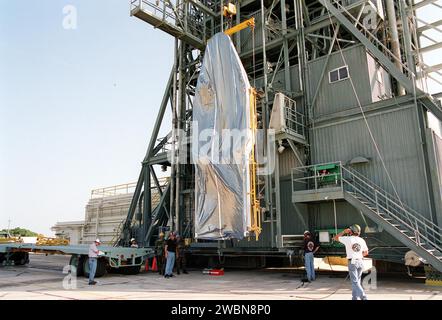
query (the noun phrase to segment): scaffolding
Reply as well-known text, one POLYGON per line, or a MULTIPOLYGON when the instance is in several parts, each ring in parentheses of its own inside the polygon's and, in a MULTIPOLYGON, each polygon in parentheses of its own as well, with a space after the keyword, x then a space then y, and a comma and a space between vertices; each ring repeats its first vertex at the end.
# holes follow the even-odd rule
MULTIPOLYGON (((427 79, 435 79, 440 83, 442 64, 427 65, 423 58, 424 54, 442 48, 441 42, 431 36, 431 32, 440 32, 441 21, 427 22, 418 16, 416 11, 430 7, 441 10, 441 5, 436 1, 393 0, 314 0, 232 1, 200 0, 165 1, 131 0, 131 15, 175 37, 175 55, 171 72, 129 211, 128 218, 133 217, 139 199, 144 199, 143 222, 146 231, 152 223, 151 189, 143 190, 145 185, 150 186, 152 181, 159 187, 154 166, 158 165, 171 167, 170 202, 166 209, 169 219, 167 224, 180 233, 191 231, 193 198, 192 164, 188 162, 192 112, 192 102, 206 42, 216 33, 225 31, 245 21, 254 21, 254 28, 232 33, 231 37, 257 95, 256 110, 257 128, 266 132, 263 144, 266 145, 271 116, 279 97, 283 97, 280 114, 284 125, 275 142, 281 155, 276 155, 275 172, 255 177, 257 194, 253 202, 257 209, 253 210, 257 233, 265 234, 256 246, 264 250, 286 250, 285 240, 288 236, 284 232, 282 207, 288 207, 282 200, 282 154, 291 153, 292 162, 303 168, 315 163, 320 156, 317 146, 319 142, 316 137, 318 123, 337 123, 332 114, 322 114, 318 110, 321 100, 321 84, 331 82, 328 72, 335 58, 362 46, 363 54, 378 70, 377 82, 384 86, 391 86, 391 90, 367 101, 361 108, 369 110, 370 106, 392 110, 402 103, 414 103, 418 120, 416 124, 422 135, 420 149, 423 160, 423 174, 432 220, 437 222, 435 191, 431 172, 432 168, 431 155, 424 142, 427 125, 427 111, 442 120, 442 109, 437 95, 428 94, 427 79), (158 133, 162 122, 172 122, 173 129, 165 138, 158 140, 158 133), (223 6, 229 3, 235 5, 236 15, 223 15, 223 6), (164 119, 166 108, 172 110, 172 119, 164 119), (163 147, 168 143, 173 147, 169 152, 164 152, 163 147), (322 62, 321 67, 313 72, 313 64, 322 62), (422 38, 432 43, 423 47, 422 38)), ((342 74, 343 80, 358 76, 351 70, 342 74)), ((128 241, 122 235, 120 242, 128 241)))

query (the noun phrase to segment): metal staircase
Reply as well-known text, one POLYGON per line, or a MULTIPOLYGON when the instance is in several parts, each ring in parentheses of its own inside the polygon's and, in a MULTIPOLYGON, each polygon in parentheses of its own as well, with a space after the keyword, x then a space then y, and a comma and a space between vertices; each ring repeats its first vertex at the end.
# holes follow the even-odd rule
POLYGON ((431 221, 414 210, 405 205, 401 200, 383 190, 368 179, 354 170, 342 166, 344 193, 344 197, 348 202, 361 211, 372 220, 380 225, 395 238, 415 252, 429 264, 442 273, 442 229, 431 221))
MULTIPOLYGON (((430 220, 406 205, 397 197, 388 193, 363 175, 351 168, 344 166, 340 163, 334 163, 341 170, 337 173, 321 175, 315 169, 318 165, 307 167, 307 172, 313 170, 314 176, 299 178, 299 176, 292 179, 294 185, 302 181, 307 184, 307 188, 313 187, 309 190, 313 193, 326 194, 328 189, 334 194, 336 194, 336 189, 341 189, 342 193, 342 198, 348 202, 380 226, 391 235, 406 246, 415 252, 429 264, 442 273, 442 229, 430 220), (333 176, 336 182, 324 184, 320 182, 329 176, 333 176)), ((304 197, 306 190, 300 191, 293 190, 293 199, 299 199, 298 192, 304 197)), ((300 170, 297 168, 295 172, 300 170)))

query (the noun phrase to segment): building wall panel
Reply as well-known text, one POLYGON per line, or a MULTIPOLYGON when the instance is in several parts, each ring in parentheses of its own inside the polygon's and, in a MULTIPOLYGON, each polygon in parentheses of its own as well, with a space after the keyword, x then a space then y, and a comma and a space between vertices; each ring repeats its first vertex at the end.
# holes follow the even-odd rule
POLYGON ((362 156, 369 159, 369 163, 355 166, 355 168, 375 183, 392 194, 396 194, 394 188, 404 202, 425 216, 429 217, 429 213, 427 197, 422 154, 416 122, 416 115, 412 105, 395 111, 383 112, 367 115, 367 119, 376 143, 385 163, 386 171, 377 152, 366 125, 362 117, 344 120, 320 127, 314 128, 314 162, 319 163, 339 161, 347 163, 355 157, 362 156), (394 185, 390 181, 389 174, 394 185))

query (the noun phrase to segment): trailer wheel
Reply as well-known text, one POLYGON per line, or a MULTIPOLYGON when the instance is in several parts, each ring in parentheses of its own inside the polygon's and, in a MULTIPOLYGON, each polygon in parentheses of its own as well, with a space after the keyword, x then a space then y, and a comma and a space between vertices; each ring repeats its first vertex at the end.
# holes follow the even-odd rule
MULTIPOLYGON (((103 258, 98 258, 97 261, 97 267, 95 275, 96 279, 97 278, 104 276, 106 273, 106 260, 103 258)), ((83 269, 84 275, 87 279, 89 276, 89 258, 87 257, 85 257, 83 264, 83 269)))
POLYGON ((70 259, 70 263, 69 263, 71 266, 76 268, 76 275, 79 276, 83 276, 84 274, 84 270, 83 265, 85 257, 86 256, 80 255, 74 255, 76 254, 72 255, 70 259))
POLYGON ((28 263, 29 263, 29 254, 26 252, 19 252, 15 254, 13 260, 15 265, 24 265, 28 263))
POLYGON ((128 275, 134 275, 139 274, 141 266, 131 266, 127 267, 123 267, 119 268, 121 274, 128 275))

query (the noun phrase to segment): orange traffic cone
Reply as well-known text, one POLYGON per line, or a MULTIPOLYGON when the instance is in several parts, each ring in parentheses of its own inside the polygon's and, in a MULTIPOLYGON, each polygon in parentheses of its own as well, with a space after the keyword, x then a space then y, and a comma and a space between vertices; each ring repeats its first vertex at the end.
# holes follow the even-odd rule
POLYGON ((149 271, 149 259, 146 259, 145 264, 145 271, 149 271))
POLYGON ((157 272, 158 271, 157 264, 157 260, 155 256, 153 259, 153 261, 151 269, 153 272, 157 272))

